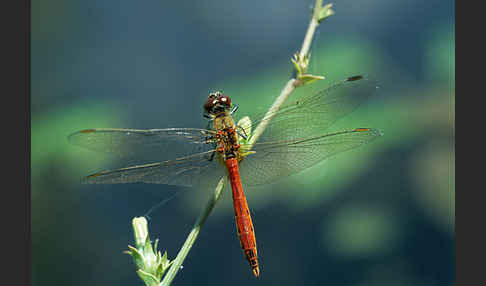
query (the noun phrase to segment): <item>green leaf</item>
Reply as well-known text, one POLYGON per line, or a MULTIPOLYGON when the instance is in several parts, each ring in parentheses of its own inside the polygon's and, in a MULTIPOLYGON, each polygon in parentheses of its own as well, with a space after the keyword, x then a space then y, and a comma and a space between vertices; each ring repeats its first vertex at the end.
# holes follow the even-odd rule
POLYGON ((318 23, 320 23, 325 19, 330 16, 335 14, 334 10, 331 9, 331 8, 333 4, 329 3, 331 4, 327 4, 322 7, 320 7, 319 11, 315 14, 317 15, 316 19, 318 23))
POLYGON ((136 271, 138 272, 137 273, 147 286, 155 286, 159 285, 160 281, 160 280, 155 277, 155 276, 140 269, 136 271))
POLYGON ((303 73, 303 71, 300 64, 298 58, 299 60, 299 56, 300 55, 296 54, 295 53, 294 58, 291 59, 292 64, 293 62, 294 68, 295 70, 297 75, 299 75, 303 73))
POLYGON ((130 250, 125 252, 132 256, 133 260, 136 265, 137 269, 140 269, 144 267, 144 258, 142 253, 137 249, 129 245, 128 247, 130 250))
POLYGON ((159 254, 159 262, 158 266, 156 270, 157 277, 159 277, 161 278, 165 272, 170 266, 172 263, 167 257, 167 251, 166 253, 165 251, 163 256, 160 255, 160 251, 159 254))
POLYGON ((316 82, 316 81, 325 79, 325 77, 323 76, 318 76, 310 74, 304 74, 298 77, 299 82, 300 80, 300 85, 307 85, 316 82))
POLYGON ((159 239, 156 239, 154 243, 154 247, 153 248, 155 252, 157 251, 158 243, 159 239))
POLYGON ((124 252, 131 255, 137 268, 137 273, 147 286, 158 285, 162 277, 171 264, 172 263, 168 260, 166 251, 163 256, 160 251, 157 251, 158 239, 155 240, 154 246, 153 247, 149 237, 148 224, 144 217, 137 217, 132 220, 132 224, 137 247, 128 246, 129 250, 124 252))

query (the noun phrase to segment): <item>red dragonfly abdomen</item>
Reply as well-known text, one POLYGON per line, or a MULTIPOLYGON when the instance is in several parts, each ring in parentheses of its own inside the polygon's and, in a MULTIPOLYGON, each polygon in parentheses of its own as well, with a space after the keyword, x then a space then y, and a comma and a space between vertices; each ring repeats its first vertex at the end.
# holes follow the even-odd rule
POLYGON ((239 171, 238 162, 236 158, 231 158, 226 160, 226 164, 230 179, 232 190, 236 224, 237 231, 241 246, 245 256, 249 263, 255 276, 258 277, 260 272, 259 268, 256 244, 255 234, 248 206, 241 182, 239 171))

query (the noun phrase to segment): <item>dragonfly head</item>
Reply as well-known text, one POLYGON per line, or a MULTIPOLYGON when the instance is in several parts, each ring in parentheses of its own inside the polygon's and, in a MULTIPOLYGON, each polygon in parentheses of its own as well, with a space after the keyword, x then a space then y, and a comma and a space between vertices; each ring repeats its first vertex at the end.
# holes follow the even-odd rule
POLYGON ((218 91, 214 93, 210 93, 207 100, 204 105, 204 111, 209 115, 216 115, 225 112, 230 111, 232 107, 232 102, 230 97, 218 91))

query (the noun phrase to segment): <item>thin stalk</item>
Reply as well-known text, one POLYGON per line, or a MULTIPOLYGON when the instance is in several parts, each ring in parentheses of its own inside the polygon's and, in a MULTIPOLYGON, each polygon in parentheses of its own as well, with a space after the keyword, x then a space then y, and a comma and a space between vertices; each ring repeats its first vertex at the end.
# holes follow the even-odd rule
POLYGON ((313 10, 313 14, 309 23, 309 25, 306 32, 299 55, 302 58, 308 54, 312 41, 315 31, 319 25, 318 16, 318 14, 322 6, 322 4, 323 0, 317 0, 315 3, 313 10))
POLYGON ((159 286, 166 286, 170 285, 172 281, 175 277, 177 273, 181 268, 183 262, 187 256, 189 252, 197 238, 201 229, 214 207, 219 198, 220 198, 221 192, 224 188, 226 177, 222 177, 219 182, 215 190, 210 198, 207 203, 204 209, 197 219, 192 229, 177 256, 172 262, 172 264, 159 286))
POLYGON ((270 121, 275 115, 280 108, 296 87, 295 83, 298 79, 292 78, 286 83, 279 96, 272 105, 267 112, 264 117, 259 124, 255 129, 248 142, 248 150, 251 150, 253 146, 257 140, 261 135, 270 121))
MULTIPOLYGON (((262 120, 260 121, 259 125, 255 128, 254 132, 248 142, 250 150, 261 135, 270 121, 276 114, 276 113, 295 89, 298 85, 297 73, 293 71, 292 76, 281 91, 278 97, 269 109, 262 120)), ((308 54, 312 41, 314 35, 316 30, 319 25, 319 12, 322 8, 322 4, 323 0, 316 0, 312 16, 307 29, 299 54, 299 59, 304 59, 308 54)))

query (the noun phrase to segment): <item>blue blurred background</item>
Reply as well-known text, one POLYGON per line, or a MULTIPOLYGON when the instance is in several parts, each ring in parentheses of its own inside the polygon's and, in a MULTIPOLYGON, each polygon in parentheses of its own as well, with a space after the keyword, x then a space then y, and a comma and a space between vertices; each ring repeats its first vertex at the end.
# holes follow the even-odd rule
MULTIPOLYGON (((160 238, 159 247, 174 259, 211 191, 142 184, 110 185, 81 185, 78 178, 111 165, 110 159, 68 144, 66 136, 80 129, 102 127, 134 128, 205 127, 201 107, 209 91, 224 90, 240 107, 238 114, 264 112, 278 95, 291 73, 290 57, 299 50, 307 27, 313 0, 171 1, 46 0, 32 2, 32 81, 31 85, 32 153, 32 285, 141 285, 130 257, 122 252, 133 242, 131 219, 176 192, 181 193, 153 214, 150 229, 152 239, 160 238)), ((333 128, 375 127, 383 131, 385 136, 364 147, 341 154, 299 174, 263 188, 246 190, 253 215, 262 267, 262 279, 255 280, 241 252, 235 229, 230 193, 226 190, 175 280, 174 285, 338 285, 346 286, 380 285, 453 285, 455 281, 455 155, 454 151, 455 53, 454 2, 437 0, 335 0, 335 15, 324 21, 317 33, 312 49, 310 72, 327 76, 325 81, 297 90, 296 96, 313 92, 338 79, 361 73, 373 75, 379 82, 378 94, 353 114, 336 123, 333 128)))

